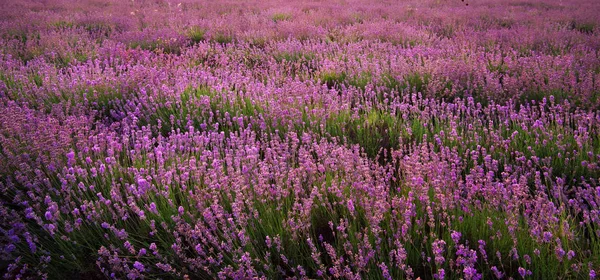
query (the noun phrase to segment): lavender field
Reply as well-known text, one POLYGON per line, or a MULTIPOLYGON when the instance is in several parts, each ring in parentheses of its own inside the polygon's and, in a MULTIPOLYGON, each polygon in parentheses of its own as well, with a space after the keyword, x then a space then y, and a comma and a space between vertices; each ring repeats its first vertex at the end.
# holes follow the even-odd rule
POLYGON ((153 0, 0 0, 0 274, 6 279, 595 279, 600 273, 600 0, 414 0, 392 1, 358 0, 239 1, 153 0))

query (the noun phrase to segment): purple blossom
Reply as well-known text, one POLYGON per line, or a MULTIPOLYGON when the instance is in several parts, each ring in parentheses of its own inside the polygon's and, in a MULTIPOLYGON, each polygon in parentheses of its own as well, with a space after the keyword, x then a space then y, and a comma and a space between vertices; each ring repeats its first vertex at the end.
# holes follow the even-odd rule
POLYGON ((73 151, 71 151, 66 154, 67 160, 68 167, 69 166, 73 166, 75 163, 75 152, 73 151))
POLYGON ((151 211, 154 214, 158 215, 158 211, 156 207, 156 204, 153 202, 151 202, 149 206, 150 213, 151 211))
POLYGON ((569 250, 567 253, 567 257, 569 261, 570 260, 574 258, 575 256, 575 252, 573 250, 569 250))
POLYGON ((434 279, 443 280, 445 277, 445 270, 443 268, 439 268, 441 269, 438 269, 437 273, 436 273, 433 275, 434 279))
POLYGON ((465 274, 465 279, 480 279, 482 278, 481 274, 477 273, 477 271, 475 268, 471 267, 465 267, 463 270, 464 276, 465 274))
POLYGON ((454 231, 451 233, 451 237, 453 241, 455 244, 459 244, 460 240, 460 239, 462 235, 460 232, 454 231))
POLYGON ((494 274, 494 276, 498 279, 502 279, 504 277, 504 273, 499 270, 496 266, 492 266, 491 269, 494 274))
POLYGON ((519 267, 518 270, 519 273, 522 278, 525 278, 526 274, 526 269, 522 267, 519 267))
POLYGON ((144 272, 145 270, 145 266, 141 263, 137 261, 136 260, 133 266, 135 269, 141 272, 144 272))

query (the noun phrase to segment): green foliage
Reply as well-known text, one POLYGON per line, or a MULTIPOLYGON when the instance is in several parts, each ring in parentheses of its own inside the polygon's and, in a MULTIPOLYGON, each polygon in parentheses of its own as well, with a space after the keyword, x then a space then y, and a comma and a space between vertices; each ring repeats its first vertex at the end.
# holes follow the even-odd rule
POLYGON ((73 22, 60 20, 61 21, 54 22, 50 24, 52 27, 60 30, 65 29, 70 29, 74 27, 75 25, 73 22))
POLYGON ((206 30, 202 28, 197 26, 192 26, 187 32, 187 36, 193 44, 196 44, 200 42, 205 40, 206 30))
POLYGON ((419 92, 424 93, 425 90, 430 78, 430 75, 428 74, 412 73, 414 74, 409 74, 404 77, 404 81, 402 85, 401 84, 401 88, 405 88, 413 91, 414 92, 419 92))
POLYGON ((215 34, 213 34, 211 40, 219 44, 228 44, 233 42, 234 41, 234 37, 232 35, 228 34, 225 32, 218 32, 215 34))
POLYGON ((595 25, 594 23, 588 22, 583 22, 571 21, 569 25, 569 27, 572 31, 573 30, 586 34, 593 34, 596 26, 595 25))
POLYGON ((274 13, 271 17, 271 19, 275 22, 285 21, 291 19, 291 15, 284 13, 274 13))
POLYGON ((292 52, 283 51, 275 54, 273 56, 276 62, 281 63, 285 61, 286 62, 309 62, 315 59, 316 57, 315 53, 307 52, 296 51, 292 52))
POLYGON ((340 72, 340 73, 332 71, 328 71, 320 73, 319 80, 329 88, 332 89, 337 89, 341 90, 342 85, 355 87, 359 89, 364 90, 368 84, 372 83, 373 79, 373 75, 369 72, 362 72, 357 75, 350 75, 345 72, 340 72))
POLYGON ((129 48, 134 48, 132 49, 139 48, 145 50, 157 52, 158 51, 169 54, 181 54, 181 47, 174 39, 164 38, 159 38, 155 40, 143 40, 131 42, 129 44, 129 48))
POLYGON ((320 77, 320 81, 325 84, 326 84, 329 89, 332 89, 344 83, 347 77, 346 73, 343 72, 339 73, 331 71, 327 71, 329 72, 325 72, 321 73, 320 77))

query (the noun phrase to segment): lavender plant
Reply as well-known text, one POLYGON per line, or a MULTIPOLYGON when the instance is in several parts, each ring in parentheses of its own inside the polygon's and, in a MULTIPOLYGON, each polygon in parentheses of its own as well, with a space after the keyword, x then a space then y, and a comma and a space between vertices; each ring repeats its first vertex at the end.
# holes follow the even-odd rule
POLYGON ((582 0, 478 1, 404 1, 389 3, 362 0, 333 2, 277 1, 220 2, 183 0, 177 3, 156 1, 9 0, 0 6, 0 271, 5 279, 329 279, 595 279, 600 266, 600 18, 600 2, 582 0))

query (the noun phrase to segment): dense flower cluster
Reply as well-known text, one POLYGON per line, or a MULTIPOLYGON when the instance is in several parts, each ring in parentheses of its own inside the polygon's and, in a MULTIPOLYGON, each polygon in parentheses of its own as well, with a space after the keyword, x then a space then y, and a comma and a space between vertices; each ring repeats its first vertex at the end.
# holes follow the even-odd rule
POLYGON ((428 0, 392 1, 212 1, 10 0, 0 5, 0 271, 5 279, 51 278, 174 279, 336 279, 475 279, 568 278, 595 279, 600 262, 600 2, 579 0, 486 0, 469 2, 428 0))

